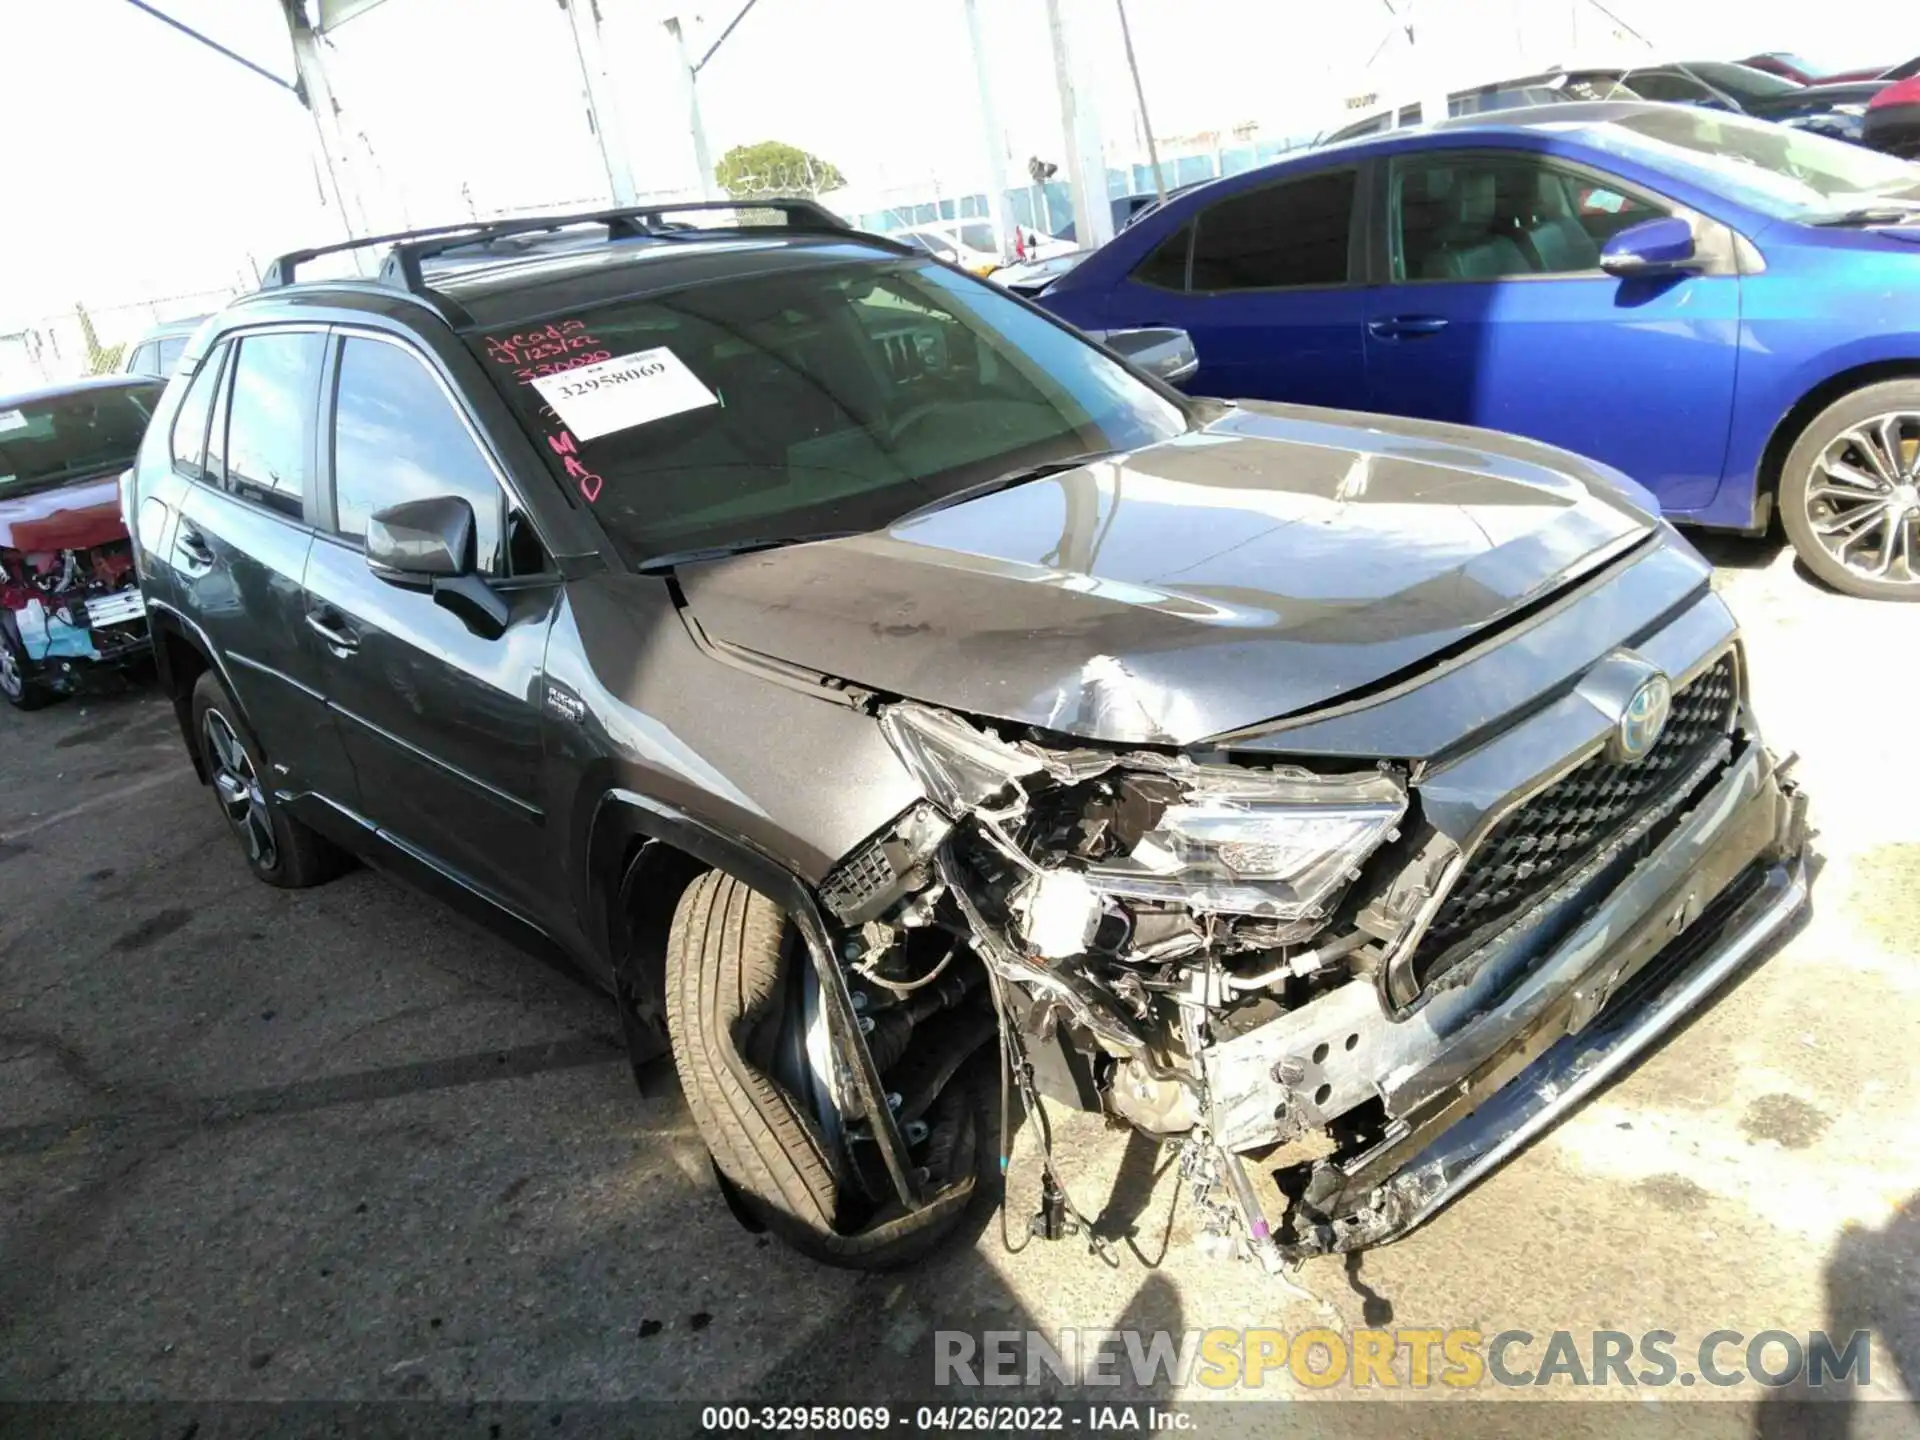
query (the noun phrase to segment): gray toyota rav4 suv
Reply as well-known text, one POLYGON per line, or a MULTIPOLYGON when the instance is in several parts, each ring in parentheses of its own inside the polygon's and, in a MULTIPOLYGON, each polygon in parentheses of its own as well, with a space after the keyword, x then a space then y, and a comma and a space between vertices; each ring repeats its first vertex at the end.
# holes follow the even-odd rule
POLYGON ((1388 1240, 1423 1220, 1617 1071, 1783 929, 1806 900, 1804 807, 1755 728, 1738 630, 1701 561, 1629 479, 1568 453, 1496 433, 1370 415, 1186 397, 1169 385, 1192 361, 1177 331, 1085 336, 999 289, 795 202, 753 209, 628 210, 380 237, 378 278, 298 281, 304 251, 197 333, 145 438, 131 504, 159 664, 192 757, 260 880, 307 886, 358 855, 441 893, 498 931, 588 972, 614 995, 638 1064, 667 1044, 732 1209, 824 1261, 903 1265, 994 1204, 1014 1102, 1032 1119, 1045 1171, 1037 1228, 1054 1236, 1077 1218, 1045 1151, 1049 1103, 1092 1108, 1176 1148, 1208 1229, 1270 1267, 1388 1240))

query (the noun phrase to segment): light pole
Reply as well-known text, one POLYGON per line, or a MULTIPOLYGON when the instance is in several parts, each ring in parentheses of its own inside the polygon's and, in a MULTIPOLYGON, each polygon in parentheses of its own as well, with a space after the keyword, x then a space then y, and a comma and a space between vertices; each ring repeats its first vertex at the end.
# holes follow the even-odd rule
POLYGON ((1090 250, 1113 238, 1112 209, 1107 192, 1104 156, 1091 93, 1077 90, 1073 79, 1069 24, 1062 10, 1063 0, 1045 0, 1074 206, 1076 245, 1090 250))
POLYGON ((678 59, 677 69, 682 79, 684 103, 689 122, 694 154, 702 196, 707 199, 717 199, 716 178, 700 108, 697 81, 699 66, 692 62, 679 17, 675 16, 665 20, 664 24, 675 45, 678 59))
POLYGON ((965 11, 979 96, 979 103, 987 169, 987 197, 989 217, 1003 260, 1011 254, 1006 198, 1004 138, 998 119, 992 91, 990 72, 982 39, 976 0, 964 0, 965 11))
POLYGON ((567 17, 579 67, 590 120, 607 175, 610 193, 615 206, 628 207, 637 203, 639 192, 617 99, 618 88, 603 34, 598 7, 593 0, 560 0, 567 17))
POLYGON ((1127 61, 1131 75, 1153 174, 1157 200, 1164 205, 1167 195, 1157 150, 1157 146, 1148 112, 1145 95, 1125 10, 1125 0, 1115 0, 1127 61))

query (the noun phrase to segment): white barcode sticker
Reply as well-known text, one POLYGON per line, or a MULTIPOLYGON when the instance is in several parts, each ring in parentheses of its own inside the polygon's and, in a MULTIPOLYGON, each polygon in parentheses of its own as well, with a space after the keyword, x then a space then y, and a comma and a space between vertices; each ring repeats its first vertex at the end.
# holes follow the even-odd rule
POLYGON ((585 441, 691 410, 719 403, 717 398, 669 348, 658 347, 531 380, 532 385, 578 440, 585 441))
POLYGON ((0 434, 27 428, 30 423, 19 409, 13 410, 0 410, 0 434))

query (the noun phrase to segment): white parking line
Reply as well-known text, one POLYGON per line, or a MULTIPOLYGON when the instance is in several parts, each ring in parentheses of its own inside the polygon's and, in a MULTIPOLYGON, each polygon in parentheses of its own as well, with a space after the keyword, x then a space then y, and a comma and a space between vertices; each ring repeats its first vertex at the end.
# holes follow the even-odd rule
POLYGON ((132 797, 191 774, 190 770, 170 769, 79 803, 69 808, 37 819, 25 826, 0 834, 0 842, 16 841, 97 809, 114 805, 132 797))

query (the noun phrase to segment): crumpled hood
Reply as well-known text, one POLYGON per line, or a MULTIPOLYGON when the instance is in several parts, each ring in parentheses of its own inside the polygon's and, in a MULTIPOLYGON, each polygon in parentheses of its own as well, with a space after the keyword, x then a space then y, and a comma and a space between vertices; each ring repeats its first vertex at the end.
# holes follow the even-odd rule
POLYGON ((1182 744, 1321 705, 1419 662, 1587 571, 1646 532, 1654 519, 1647 493, 1603 467, 1529 440, 1464 427, 1303 407, 1242 403, 1193 433, 861 535, 686 567, 677 572, 695 619, 712 638, 873 688, 966 712, 1109 742, 1182 744))
POLYGON ((120 510, 120 495, 117 477, 111 475, 17 495, 0 497, 0 547, 30 552, 84 549, 128 538, 120 510))

